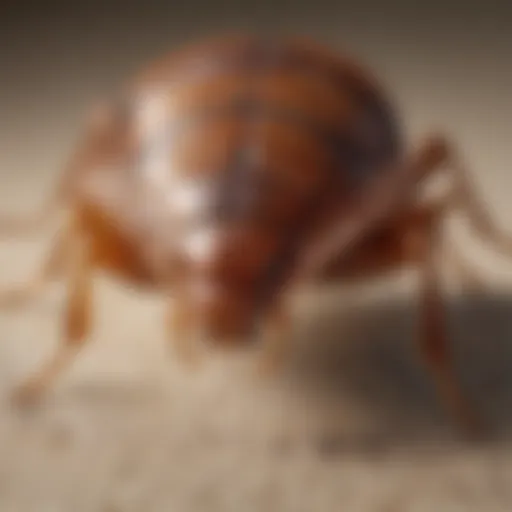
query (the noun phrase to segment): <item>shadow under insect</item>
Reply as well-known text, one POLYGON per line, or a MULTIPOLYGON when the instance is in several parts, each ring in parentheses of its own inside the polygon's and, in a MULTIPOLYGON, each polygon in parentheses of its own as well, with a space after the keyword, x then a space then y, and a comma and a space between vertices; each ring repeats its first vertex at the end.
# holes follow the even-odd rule
MULTIPOLYGON (((394 443, 422 443, 434 438, 440 427, 449 425, 438 401, 427 370, 423 364, 418 345, 417 307, 415 301, 397 300, 373 303, 344 312, 335 306, 323 310, 298 335, 298 348, 288 369, 287 383, 295 394, 311 397, 313 406, 309 411, 314 415, 315 403, 325 406, 343 417, 343 401, 348 398, 364 414, 371 426, 371 438, 394 443)), ((512 323, 509 316, 512 309, 512 295, 473 296, 448 298, 446 316, 455 371, 469 399, 485 421, 491 440, 508 439, 512 431, 512 323)))

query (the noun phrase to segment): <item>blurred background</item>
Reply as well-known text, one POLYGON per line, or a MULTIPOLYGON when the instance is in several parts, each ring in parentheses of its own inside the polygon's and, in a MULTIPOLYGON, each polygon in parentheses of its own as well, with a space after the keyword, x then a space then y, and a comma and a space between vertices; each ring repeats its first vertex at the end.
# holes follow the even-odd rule
MULTIPOLYGON (((512 509, 512 452, 509 441, 512 422, 512 264, 478 245, 456 222, 450 231, 465 255, 490 285, 486 294, 465 296, 457 292, 449 294, 450 327, 461 381, 493 428, 492 442, 468 445, 452 427, 418 359, 415 342, 415 280, 409 275, 395 276, 367 287, 324 291, 297 301, 296 348, 282 373, 267 380, 252 377, 251 355, 212 355, 196 373, 179 366, 169 353, 162 322, 162 304, 150 294, 134 295, 106 279, 97 279, 95 329, 89 346, 56 386, 42 407, 28 416, 9 409, 8 392, 48 357, 59 339, 62 289, 55 285, 26 310, 0 313, 0 489, 0 511, 111 511, 301 511, 324 510, 369 511, 507 511, 512 509)), ((151 59, 192 40, 233 30, 270 31, 307 35, 357 56, 383 80, 399 109, 409 142, 416 144, 430 131, 443 131, 456 142, 482 195, 500 226, 512 229, 510 162, 512 158, 512 6, 511 2, 397 1, 203 1, 41 2, 1 2, 0 18, 0 211, 29 212, 44 202, 76 140, 85 114, 95 100, 111 94, 151 59)), ((52 230, 34 237, 0 240, 0 275, 3 286, 28 279, 47 249, 52 230)))

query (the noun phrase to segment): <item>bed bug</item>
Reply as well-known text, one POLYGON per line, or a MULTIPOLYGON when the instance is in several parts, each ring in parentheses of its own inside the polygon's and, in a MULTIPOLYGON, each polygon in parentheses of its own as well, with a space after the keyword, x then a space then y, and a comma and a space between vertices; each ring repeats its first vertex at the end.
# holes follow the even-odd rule
POLYGON ((85 345, 92 322, 94 271, 102 271, 126 283, 160 292, 169 303, 166 325, 178 354, 190 363, 196 360, 200 341, 219 347, 243 346, 256 338, 262 343, 261 369, 276 368, 286 355, 289 320, 288 291, 303 282, 361 280, 409 265, 416 265, 422 277, 420 347, 442 399, 464 426, 475 425, 477 416, 467 402, 452 368, 444 324, 439 272, 440 225, 447 214, 457 208, 464 210, 476 232, 509 254, 511 242, 499 232, 475 196, 475 191, 450 142, 440 134, 427 137, 415 150, 406 149, 397 113, 381 83, 351 57, 304 38, 230 35, 192 44, 154 61, 109 99, 92 109, 79 142, 45 211, 33 219, 2 219, 3 232, 20 233, 40 228, 59 212, 66 212, 59 234, 41 271, 22 288, 4 292, 3 304, 19 304, 34 296, 51 278, 64 278, 68 289, 62 343, 51 359, 13 393, 22 403, 39 398, 85 345), (419 198, 425 180, 442 172, 450 179, 447 195, 429 202, 419 198))

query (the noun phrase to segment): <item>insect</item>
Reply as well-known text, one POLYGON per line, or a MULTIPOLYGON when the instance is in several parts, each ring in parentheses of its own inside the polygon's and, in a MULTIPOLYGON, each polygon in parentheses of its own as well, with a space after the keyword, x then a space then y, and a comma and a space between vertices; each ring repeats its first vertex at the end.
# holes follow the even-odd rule
POLYGON ((102 271, 135 287, 151 288, 169 301, 166 324, 177 354, 190 363, 197 361, 200 341, 226 347, 242 346, 257 337, 263 348, 260 364, 263 369, 276 368, 286 355, 289 321, 288 291, 298 283, 322 280, 364 280, 407 265, 417 266, 421 276, 421 321, 418 345, 442 400, 465 427, 476 426, 477 418, 454 374, 443 319, 443 305, 439 272, 440 227, 447 214, 457 208, 464 210, 476 232, 505 253, 511 253, 511 242, 500 233, 476 198, 474 188, 447 138, 434 134, 412 151, 406 150, 397 114, 381 84, 354 60, 307 39, 230 35, 189 45, 151 64, 108 100, 93 108, 80 140, 47 207, 36 219, 5 218, 0 222, 3 233, 26 233, 40 228, 61 212, 65 213, 57 239, 40 271, 22 287, 4 292, 3 305, 23 304, 52 279, 61 278, 66 281, 67 294, 62 343, 51 359, 14 392, 15 399, 23 403, 38 399, 85 346, 92 323, 94 273, 102 271), (430 202, 419 199, 424 182, 436 174, 445 174, 451 183, 447 195, 430 202))

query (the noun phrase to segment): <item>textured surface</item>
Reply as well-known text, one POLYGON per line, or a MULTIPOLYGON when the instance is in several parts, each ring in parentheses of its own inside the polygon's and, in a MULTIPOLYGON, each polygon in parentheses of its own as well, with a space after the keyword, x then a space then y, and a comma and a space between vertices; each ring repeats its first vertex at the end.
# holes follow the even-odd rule
MULTIPOLYGON (((463 382, 493 426, 496 440, 488 445, 467 446, 456 438, 430 389, 414 352, 414 282, 390 280, 360 296, 351 289, 298 303, 297 348, 289 365, 278 378, 261 383, 252 377, 251 356, 212 357, 200 372, 190 373, 179 367, 168 354, 161 321, 162 305, 153 297, 134 295, 104 280, 98 281, 96 329, 89 345, 40 410, 26 417, 13 412, 4 401, 12 388, 48 356, 58 338, 62 288, 50 289, 25 311, 0 313, 0 509, 7 512, 256 511, 296 512, 317 510, 382 511, 504 511, 512 509, 512 446, 507 440, 512 429, 512 320, 512 266, 481 248, 462 230, 453 225, 459 245, 496 290, 481 298, 453 301, 451 326, 463 382)), ((93 97, 166 47, 172 16, 148 9, 146 17, 118 19, 117 32, 103 19, 91 31, 87 16, 77 16, 75 25, 58 25, 55 20, 33 31, 4 54, 10 73, 1 88, 0 203, 3 211, 29 211, 42 201, 73 141, 82 115, 93 97)), ((333 15, 334 23, 319 22, 304 12, 299 28, 315 25, 317 33, 339 43, 344 21, 346 38, 395 88, 413 141, 437 126, 455 135, 473 169, 473 174, 501 225, 512 225, 510 159, 511 79, 507 41, 498 37, 499 29, 484 33, 486 18, 465 40, 450 23, 436 23, 436 38, 428 37, 428 29, 396 29, 380 16, 381 30, 350 30, 357 15, 333 15)), ((0 240, 0 277, 3 284, 24 280, 37 265, 51 237, 51 230, 30 239, 0 240)), ((175 40, 213 24, 206 15, 197 22, 197 8, 175 34, 175 40)), ((259 16, 259 21, 285 19, 259 16)))
MULTIPOLYGON (((158 323, 159 306, 153 300, 130 297, 107 286, 99 286, 98 330, 87 350, 40 410, 23 417, 2 405, 0 476, 0 502, 4 510, 98 511, 165 510, 317 510, 335 502, 355 510, 416 510, 433 510, 441 505, 452 510, 508 510, 511 502, 512 454, 507 440, 512 420, 509 406, 512 396, 509 310, 512 303, 504 299, 454 303, 452 326, 464 382, 494 427, 496 441, 488 445, 465 446, 450 428, 414 355, 412 312, 404 301, 390 302, 383 308, 380 300, 349 297, 343 314, 328 304, 333 296, 316 303, 322 308, 314 320, 301 321, 294 357, 280 377, 263 383, 255 379, 251 355, 212 358, 199 373, 186 373, 167 357, 158 323), (494 335, 488 339, 489 325, 494 335)), ((58 295, 48 294, 44 301, 23 314, 2 317, 2 394, 52 349, 55 334, 54 315, 58 307, 58 295)), ((304 300, 297 310, 311 314, 311 307, 304 300)))

